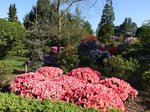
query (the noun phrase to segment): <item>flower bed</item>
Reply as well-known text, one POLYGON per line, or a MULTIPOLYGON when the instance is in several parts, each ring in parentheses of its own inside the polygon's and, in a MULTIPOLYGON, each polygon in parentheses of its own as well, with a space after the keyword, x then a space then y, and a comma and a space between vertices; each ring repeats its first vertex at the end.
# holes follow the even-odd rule
POLYGON ((11 89, 16 93, 25 97, 36 98, 43 100, 45 99, 62 100, 69 102, 73 102, 78 105, 80 105, 87 108, 94 107, 100 109, 101 111, 105 111, 108 109, 118 108, 124 111, 125 109, 123 102, 124 101, 128 98, 132 97, 136 97, 137 93, 137 91, 131 87, 128 83, 123 81, 116 78, 111 78, 101 79, 101 73, 93 70, 87 67, 83 68, 78 68, 71 71, 65 75, 61 75, 64 73, 63 72, 60 68, 52 67, 43 67, 38 70, 34 73, 28 73, 20 75, 17 75, 14 81, 11 85, 11 89))

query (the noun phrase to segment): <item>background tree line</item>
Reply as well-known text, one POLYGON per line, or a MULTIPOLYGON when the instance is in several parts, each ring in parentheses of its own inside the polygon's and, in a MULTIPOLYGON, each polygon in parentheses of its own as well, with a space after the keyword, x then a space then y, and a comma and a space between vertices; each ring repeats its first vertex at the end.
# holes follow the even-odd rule
MULTIPOLYGON (((91 27, 91 24, 82 17, 81 10, 77 6, 73 13, 69 9, 73 3, 84 1, 85 0, 51 0, 53 1, 45 0, 38 0, 36 5, 32 7, 31 11, 26 14, 23 20, 23 25, 18 19, 17 14, 17 10, 15 4, 11 4, 8 11, 8 17, 9 25, 5 24, 6 20, 1 20, 1 33, 0 43, 1 47, 1 53, 0 58, 4 58, 8 55, 12 55, 23 56, 28 57, 30 63, 33 68, 32 64, 39 65, 33 69, 35 69, 43 65, 43 54, 48 53, 51 46, 62 46, 68 48, 72 46, 76 48, 80 39, 84 37, 89 35, 93 35, 94 33, 91 27), (61 39, 58 35, 59 18, 59 12, 62 17, 61 20, 61 39), (57 9, 63 6, 69 6, 62 10, 57 9), (8 31, 9 28, 10 28, 15 24, 17 28, 13 30, 14 27, 8 31), (16 33, 12 35, 9 31, 12 30, 11 32, 16 33), (8 28, 8 27, 11 23, 11 26, 8 28), (20 32, 15 32, 16 30, 20 32), (20 28, 20 30, 16 29, 20 28)), ((114 25, 115 13, 113 9, 113 0, 107 0, 103 10, 100 21, 97 28, 96 33, 98 40, 104 44, 108 45, 117 42, 112 40, 112 36, 124 37, 133 36, 137 36, 143 42, 149 39, 149 31, 150 27, 149 22, 145 24, 138 28, 136 24, 130 17, 126 17, 122 24, 117 26, 114 25)))

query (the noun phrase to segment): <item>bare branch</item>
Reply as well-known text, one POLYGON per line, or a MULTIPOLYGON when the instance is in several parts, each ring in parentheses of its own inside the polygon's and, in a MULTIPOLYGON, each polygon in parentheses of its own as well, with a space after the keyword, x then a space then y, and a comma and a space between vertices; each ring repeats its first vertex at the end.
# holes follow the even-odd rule
POLYGON ((84 1, 82 0, 75 0, 71 2, 65 10, 61 16, 60 19, 62 19, 65 14, 72 5, 77 2, 84 1))
POLYGON ((96 5, 97 1, 98 0, 94 0, 96 1, 89 7, 91 8, 96 5))
POLYGON ((96 1, 90 6, 88 11, 93 7, 96 5, 97 1, 98 0, 94 0, 96 1))

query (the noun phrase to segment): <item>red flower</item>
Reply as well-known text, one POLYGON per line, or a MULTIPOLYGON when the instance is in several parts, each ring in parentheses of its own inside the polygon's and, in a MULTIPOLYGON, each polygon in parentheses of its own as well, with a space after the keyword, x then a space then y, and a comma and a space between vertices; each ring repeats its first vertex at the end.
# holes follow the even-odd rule
POLYGON ((88 36, 82 39, 81 38, 81 42, 83 42, 91 40, 97 40, 97 37, 92 35, 93 36, 88 36))

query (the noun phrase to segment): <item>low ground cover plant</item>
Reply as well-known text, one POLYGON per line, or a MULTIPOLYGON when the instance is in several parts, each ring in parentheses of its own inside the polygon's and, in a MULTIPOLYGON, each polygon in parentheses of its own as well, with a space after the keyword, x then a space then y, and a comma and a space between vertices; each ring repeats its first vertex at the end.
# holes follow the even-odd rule
POLYGON ((7 94, 9 93, 0 93, 0 112, 99 112, 99 110, 97 109, 91 108, 89 109, 83 108, 80 106, 76 106, 75 104, 62 101, 58 101, 46 100, 41 101, 36 99, 22 98, 24 97, 16 96, 15 94, 11 93, 7 94))

